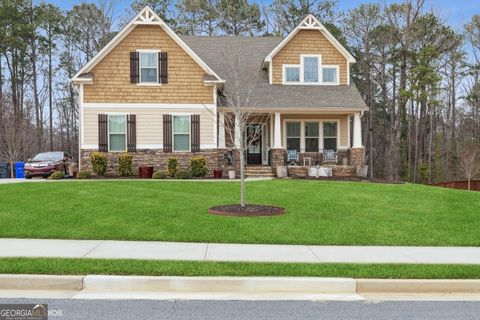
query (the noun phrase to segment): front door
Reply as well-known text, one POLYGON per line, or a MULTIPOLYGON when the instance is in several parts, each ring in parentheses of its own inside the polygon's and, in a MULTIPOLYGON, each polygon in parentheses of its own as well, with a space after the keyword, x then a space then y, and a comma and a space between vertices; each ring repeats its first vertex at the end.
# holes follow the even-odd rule
POLYGON ((262 125, 258 124, 251 124, 247 126, 247 141, 247 164, 254 165, 262 165, 262 136, 263 134, 262 125))

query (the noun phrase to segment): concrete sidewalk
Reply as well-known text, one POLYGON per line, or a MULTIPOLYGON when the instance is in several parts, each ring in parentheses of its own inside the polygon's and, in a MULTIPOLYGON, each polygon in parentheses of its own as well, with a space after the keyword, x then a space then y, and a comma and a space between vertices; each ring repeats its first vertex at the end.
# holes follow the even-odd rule
POLYGON ((371 246, 322 246, 288 245, 232 244, 197 243, 162 242, 150 241, 70 240, 28 239, 0 239, 0 257, 45 257, 78 258, 133 259, 172 260, 259 262, 312 263, 372 263, 415 264, 480 264, 480 247, 393 247, 371 246))

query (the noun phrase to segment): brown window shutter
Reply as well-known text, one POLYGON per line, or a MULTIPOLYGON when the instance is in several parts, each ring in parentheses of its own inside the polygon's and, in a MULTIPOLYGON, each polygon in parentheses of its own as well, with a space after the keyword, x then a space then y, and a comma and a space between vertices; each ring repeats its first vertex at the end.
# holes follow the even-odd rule
POLYGON ((128 115, 127 118, 127 151, 130 152, 136 152, 136 115, 128 115))
POLYGON ((98 150, 101 152, 108 152, 108 115, 104 114, 99 114, 98 117, 98 150))
POLYGON ((167 84, 168 82, 168 53, 166 52, 160 52, 158 55, 158 59, 159 71, 158 69, 159 75, 159 83, 163 84, 167 84))
POLYGON ((168 114, 164 114, 163 117, 163 148, 164 152, 172 152, 172 115, 168 114))
POLYGON ((130 52, 130 79, 131 83, 139 83, 139 52, 130 52))
POLYGON ((192 132, 191 141, 191 151, 195 153, 200 151, 200 115, 192 115, 191 118, 191 134, 192 132))

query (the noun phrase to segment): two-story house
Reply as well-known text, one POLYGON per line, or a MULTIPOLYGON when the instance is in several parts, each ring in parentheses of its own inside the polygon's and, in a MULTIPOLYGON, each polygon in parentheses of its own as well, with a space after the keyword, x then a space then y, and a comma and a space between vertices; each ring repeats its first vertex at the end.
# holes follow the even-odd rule
POLYGON ((80 169, 90 169, 90 155, 92 151, 107 152, 113 165, 121 152, 133 153, 135 166, 150 165, 164 171, 168 157, 178 157, 181 166, 187 169, 193 156, 205 156, 210 171, 225 166, 225 154, 236 145, 226 134, 225 113, 229 111, 222 98, 228 94, 229 85, 237 75, 225 68, 229 58, 226 50, 242 49, 242 53, 236 62, 243 72, 257 75, 250 94, 258 99, 254 109, 267 120, 259 124, 253 118, 251 126, 261 126, 260 135, 247 151, 247 166, 263 166, 268 169, 289 163, 293 154, 298 165, 303 165, 305 158, 309 159, 307 166, 323 161, 321 157, 327 151, 339 156, 336 164, 348 165, 352 169, 364 162, 364 149, 362 145, 361 116, 367 108, 350 76, 350 69, 355 59, 314 16, 308 15, 287 37, 231 37, 179 36, 149 8, 145 7, 101 50, 71 79, 79 89, 80 135, 80 169))

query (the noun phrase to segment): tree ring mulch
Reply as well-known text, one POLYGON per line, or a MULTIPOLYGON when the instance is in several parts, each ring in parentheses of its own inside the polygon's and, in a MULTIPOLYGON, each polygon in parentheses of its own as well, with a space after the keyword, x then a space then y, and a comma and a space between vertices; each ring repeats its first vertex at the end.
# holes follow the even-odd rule
POLYGON ((271 216, 282 215, 286 213, 284 208, 268 205, 263 205, 247 204, 245 208, 238 204, 232 204, 230 205, 224 205, 212 207, 208 209, 208 213, 215 215, 231 216, 250 217, 267 216, 271 216))

